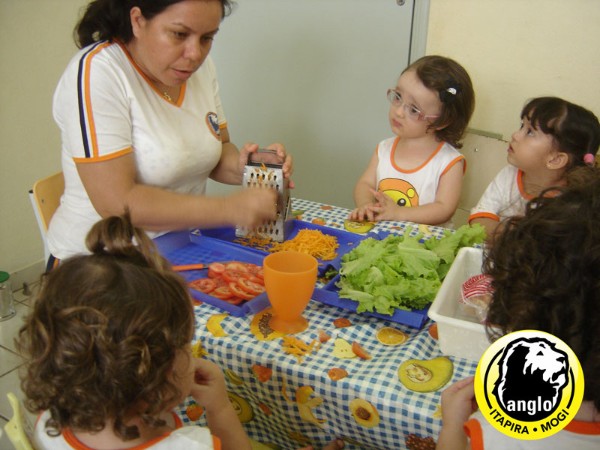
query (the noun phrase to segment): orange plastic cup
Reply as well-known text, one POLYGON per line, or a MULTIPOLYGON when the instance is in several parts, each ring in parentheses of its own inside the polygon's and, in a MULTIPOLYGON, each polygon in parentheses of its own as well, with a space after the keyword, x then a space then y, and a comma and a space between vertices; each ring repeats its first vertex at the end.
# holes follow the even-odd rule
POLYGON ((298 333, 308 327, 308 322, 302 315, 312 296, 317 278, 317 270, 318 262, 313 256, 295 251, 283 251, 267 255, 263 263, 264 279, 267 295, 272 307, 273 315, 270 322, 270 326, 273 330, 289 334, 298 333))

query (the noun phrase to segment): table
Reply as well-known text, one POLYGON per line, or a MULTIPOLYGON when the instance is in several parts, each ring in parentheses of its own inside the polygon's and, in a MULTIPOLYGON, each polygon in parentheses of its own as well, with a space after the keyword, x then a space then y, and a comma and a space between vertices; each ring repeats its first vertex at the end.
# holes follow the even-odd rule
MULTIPOLYGON (((322 331, 333 337, 299 361, 282 350, 282 339, 260 340, 249 330, 253 316, 243 317, 226 316, 220 323, 226 337, 216 337, 205 327, 210 317, 224 312, 208 304, 195 305, 196 325, 194 342, 201 345, 206 357, 224 368, 231 397, 249 436, 274 448, 291 449, 309 445, 320 448, 336 437, 344 438, 347 449, 394 449, 411 448, 407 442, 436 440, 441 426, 440 401, 441 390, 425 393, 409 390, 398 379, 398 369, 401 363, 409 359, 428 360, 442 356, 437 342, 429 333, 430 320, 421 330, 311 301, 304 314, 309 321, 309 329, 294 336, 307 344, 318 341, 322 331), (333 353, 336 338, 358 343, 371 355, 371 359, 339 359, 333 353), (351 412, 350 405, 354 399, 361 399, 374 406, 380 419, 376 425, 368 423, 359 424, 351 412), (376 339, 377 331, 387 325, 409 334, 409 338, 403 345, 385 346, 376 339), (348 373, 347 377, 332 382, 327 373, 333 367, 344 368, 348 373), (272 372, 263 378, 252 370, 256 364, 272 372), (336 328, 334 319, 347 318, 352 326, 336 328)), ((293 199, 293 210, 302 211, 301 219, 308 222, 316 221, 334 228, 342 228, 349 210, 302 199, 293 199)), ((464 359, 449 357, 453 364, 452 382, 475 373, 476 363, 464 359)), ((401 234, 412 224, 414 233, 420 231, 416 224, 396 222, 382 222, 375 225, 374 231, 389 231, 401 234)), ((185 424, 205 424, 203 415, 198 421, 191 421, 184 411, 193 401, 191 397, 176 409, 185 424)), ((438 238, 445 232, 441 227, 419 227, 421 231, 438 238)))

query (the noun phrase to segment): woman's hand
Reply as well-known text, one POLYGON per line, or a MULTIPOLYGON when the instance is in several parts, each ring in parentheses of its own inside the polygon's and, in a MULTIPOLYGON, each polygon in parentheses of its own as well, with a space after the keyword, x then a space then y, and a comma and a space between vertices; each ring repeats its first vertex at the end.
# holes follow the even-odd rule
POLYGON ((244 188, 228 197, 222 206, 227 209, 228 215, 236 226, 253 229, 265 222, 277 219, 277 209, 278 193, 275 189, 269 188, 244 188))
POLYGON ((266 149, 275 151, 272 153, 267 152, 263 153, 257 153, 259 149, 258 144, 252 143, 246 143, 240 150, 239 164, 241 173, 243 173, 244 168, 247 163, 250 154, 253 154, 253 161, 260 162, 278 164, 283 164, 282 169, 284 178, 289 180, 289 187, 290 189, 294 187, 294 183, 290 178, 293 172, 293 160, 292 156, 288 154, 283 144, 277 143, 272 144, 266 147, 266 149))

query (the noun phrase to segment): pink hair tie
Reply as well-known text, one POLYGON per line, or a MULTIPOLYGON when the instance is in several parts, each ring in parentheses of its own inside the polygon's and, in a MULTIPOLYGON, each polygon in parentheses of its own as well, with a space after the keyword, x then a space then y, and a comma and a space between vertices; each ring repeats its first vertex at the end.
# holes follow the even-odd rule
POLYGON ((594 155, 590 153, 586 153, 583 158, 584 163, 588 165, 594 165, 595 159, 594 155))

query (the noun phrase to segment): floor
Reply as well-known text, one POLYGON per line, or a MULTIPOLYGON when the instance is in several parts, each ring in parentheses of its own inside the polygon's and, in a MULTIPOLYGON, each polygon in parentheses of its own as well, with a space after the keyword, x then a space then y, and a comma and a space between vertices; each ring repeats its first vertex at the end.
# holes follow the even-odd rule
MULTIPOLYGON (((0 449, 8 449, 13 448, 4 431, 4 427, 7 422, 12 416, 12 410, 7 399, 6 394, 12 391, 18 398, 23 399, 18 374, 18 369, 23 363, 23 358, 17 353, 14 342, 15 338, 24 318, 29 312, 33 296, 25 295, 22 290, 14 292, 16 315, 9 319, 0 322, 0 428, 1 432, 0 441, 0 449)), ((33 423, 34 416, 30 414, 29 420, 33 423)))

